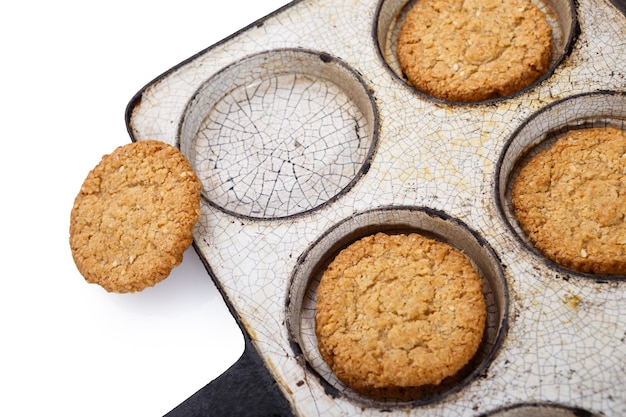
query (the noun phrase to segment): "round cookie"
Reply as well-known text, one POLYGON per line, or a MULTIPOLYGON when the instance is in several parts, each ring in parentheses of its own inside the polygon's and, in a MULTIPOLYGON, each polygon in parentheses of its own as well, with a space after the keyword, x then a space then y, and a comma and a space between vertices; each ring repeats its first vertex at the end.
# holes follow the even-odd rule
POLYGON ((544 14, 529 0, 418 0, 406 15, 398 35, 397 56, 401 69, 410 83, 417 89, 429 95, 446 100, 465 102, 473 102, 506 96, 527 87, 545 73, 550 63, 552 48, 551 28, 544 14))
POLYGON ((513 184, 512 201, 515 216, 531 242, 549 259, 563 266, 580 272, 598 274, 626 274, 626 131, 610 127, 571 130, 556 141, 553 146, 534 156, 520 171, 513 184))
POLYGON ((339 379, 356 391, 369 396, 402 399, 411 399, 423 392, 424 387, 437 385, 463 368, 475 354, 482 340, 486 318, 486 306, 482 290, 482 282, 472 264, 461 252, 442 242, 415 233, 391 235, 379 233, 358 240, 340 252, 325 270, 318 287, 315 326, 320 354, 339 379))
POLYGON ((194 172, 186 159, 178 149, 160 141, 147 140, 120 146, 109 155, 105 155, 97 166, 89 172, 74 202, 70 220, 70 247, 75 264, 87 282, 100 284, 106 291, 121 293, 140 291, 165 279, 174 267, 182 262, 183 252, 192 244, 192 230, 199 216, 200 208, 200 185, 194 172))

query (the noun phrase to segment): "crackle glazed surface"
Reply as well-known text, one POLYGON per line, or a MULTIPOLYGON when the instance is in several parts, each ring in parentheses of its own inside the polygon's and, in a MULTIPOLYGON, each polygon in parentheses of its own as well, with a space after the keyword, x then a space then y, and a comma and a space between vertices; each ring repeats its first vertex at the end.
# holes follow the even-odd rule
MULTIPOLYGON (((194 235, 195 244, 297 416, 354 415, 476 416, 516 404, 552 403, 581 408, 602 416, 626 415, 626 282, 622 279, 592 278, 554 267, 528 249, 503 217, 498 204, 501 188, 497 185, 499 162, 511 136, 538 111, 574 96, 603 91, 626 91, 626 18, 609 1, 581 0, 575 4, 580 32, 565 57, 548 76, 530 88, 504 100, 467 105, 440 102, 416 93, 394 71, 395 63, 387 61, 379 49, 376 23, 381 6, 378 1, 297 0, 173 68, 142 90, 127 116, 132 140, 156 139, 180 146, 199 173, 206 194, 194 235), (505 274, 509 320, 499 347, 483 371, 460 389, 429 403, 408 406, 359 401, 341 390, 328 389, 330 376, 304 365, 313 359, 294 350, 291 310, 294 271, 309 248, 335 226, 357 214, 380 208, 416 206, 444 213, 474 231, 492 249, 505 274), (179 141, 188 131, 201 132, 192 139, 179 141), (217 105, 195 113, 213 100, 217 105)), ((626 117, 611 114, 611 123, 626 117)))

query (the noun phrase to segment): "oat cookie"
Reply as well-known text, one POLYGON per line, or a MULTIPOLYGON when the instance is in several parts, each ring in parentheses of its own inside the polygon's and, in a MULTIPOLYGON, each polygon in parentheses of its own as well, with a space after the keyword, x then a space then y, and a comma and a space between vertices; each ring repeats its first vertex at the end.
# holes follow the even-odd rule
POLYGON ((102 158, 101 162, 88 174, 74 202, 70 222, 70 245, 74 261, 87 282, 100 284, 106 291, 122 293, 140 291, 161 281, 169 275, 172 268, 181 263, 184 251, 192 244, 192 229, 198 218, 200 210, 200 186, 197 178, 187 160, 177 148, 159 141, 147 140, 122 146, 102 158))
POLYGON ((406 16, 398 35, 397 56, 401 68, 410 83, 417 89, 432 96, 451 101, 472 102, 496 98, 508 95, 527 87, 545 73, 550 63, 552 48, 551 28, 545 15, 529 0, 418 0, 406 16))
POLYGON ((470 262, 461 252, 442 242, 415 233, 391 235, 379 233, 358 240, 339 253, 324 272, 317 292, 316 331, 320 353, 339 379, 358 392, 374 397, 409 399, 423 387, 437 385, 463 368, 475 354, 481 342, 486 320, 486 306, 482 290, 482 281, 470 262))
POLYGON ((512 192, 512 202, 515 216, 531 242, 549 259, 560 265, 580 272, 599 274, 626 274, 626 131, 610 127, 572 130, 557 140, 553 146, 539 153, 523 167, 514 182, 512 192))

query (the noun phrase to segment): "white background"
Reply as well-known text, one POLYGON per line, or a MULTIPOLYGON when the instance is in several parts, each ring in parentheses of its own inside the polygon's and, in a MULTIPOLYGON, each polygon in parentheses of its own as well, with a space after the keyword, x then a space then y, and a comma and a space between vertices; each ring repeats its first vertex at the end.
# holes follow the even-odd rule
POLYGON ((0 7, 0 84, 1 143, 0 152, 2 267, 0 274, 0 416, 162 416, 231 366, 243 352, 243 336, 193 249, 186 251, 183 262, 163 283, 135 294, 109 294, 98 286, 87 284, 74 266, 68 243, 70 209, 85 177, 105 154, 130 141, 124 121, 125 107, 136 92, 167 69, 286 4, 287 0, 123 1, 93 2, 39 0, 15 2, 0 7))

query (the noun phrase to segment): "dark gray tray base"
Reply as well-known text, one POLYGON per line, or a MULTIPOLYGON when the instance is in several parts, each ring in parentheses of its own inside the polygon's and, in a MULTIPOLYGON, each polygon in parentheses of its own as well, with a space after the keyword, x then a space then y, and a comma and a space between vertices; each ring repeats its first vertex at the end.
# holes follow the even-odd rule
POLYGON ((251 417, 290 417, 294 416, 288 403, 276 383, 263 364, 261 359, 251 342, 249 337, 244 331, 245 347, 244 352, 240 359, 223 374, 202 388, 166 415, 166 417, 201 417, 208 416, 215 417, 228 416, 251 417))

